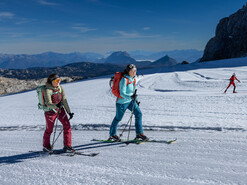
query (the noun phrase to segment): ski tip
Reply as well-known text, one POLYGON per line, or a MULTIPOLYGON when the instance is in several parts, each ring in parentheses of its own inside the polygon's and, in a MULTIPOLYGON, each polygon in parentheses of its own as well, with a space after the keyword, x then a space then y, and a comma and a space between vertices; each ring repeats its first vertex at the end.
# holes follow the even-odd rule
POLYGON ((175 139, 167 141, 167 144, 171 144, 176 142, 177 140, 177 138, 175 138, 175 139))
POLYGON ((91 155, 93 156, 91 157, 94 157, 98 155, 99 155, 99 153, 95 153, 91 155))

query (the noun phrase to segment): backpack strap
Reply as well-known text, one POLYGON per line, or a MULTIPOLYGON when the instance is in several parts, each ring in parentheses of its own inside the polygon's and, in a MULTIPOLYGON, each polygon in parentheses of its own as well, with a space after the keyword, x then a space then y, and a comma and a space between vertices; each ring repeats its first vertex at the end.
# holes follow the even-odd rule
POLYGON ((127 77, 123 76, 127 81, 126 84, 126 86, 130 84, 134 83, 134 86, 136 86, 136 78, 134 78, 134 81, 130 82, 129 83, 129 79, 127 77))
MULTIPOLYGON (((53 92, 53 90, 51 89, 49 89, 50 93, 50 97, 51 96, 54 94, 58 94, 58 95, 60 99, 61 97, 59 93, 61 93, 61 86, 59 86, 59 91, 53 92)), ((43 103, 44 105, 44 99, 43 96, 44 98, 43 94, 44 90, 42 93, 42 97, 43 103)), ((50 109, 52 110, 56 113, 58 112, 54 109, 50 109)))
MULTIPOLYGON (((126 86, 128 86, 130 84, 134 83, 134 86, 136 86, 136 78, 134 78, 134 81, 130 82, 129 83, 129 79, 126 77, 124 76, 122 77, 126 79, 126 86)), ((118 100, 118 99, 121 97, 117 97, 117 102, 118 100)))
POLYGON ((126 86, 130 84, 134 83, 134 86, 136 86, 136 78, 134 78, 134 81, 130 82, 129 83, 129 79, 126 77, 124 75, 124 78, 126 78, 127 82, 126 81, 126 86))
POLYGON ((42 92, 42 105, 45 106, 44 94, 45 88, 42 92))
POLYGON ((129 79, 127 77, 123 76, 126 80, 126 87, 129 83, 129 79))
POLYGON ((50 91, 50 95, 52 96, 54 94, 58 94, 59 98, 61 98, 60 94, 58 93, 61 93, 62 89, 61 91, 61 86, 59 86, 59 91, 53 92, 53 90, 50 91))

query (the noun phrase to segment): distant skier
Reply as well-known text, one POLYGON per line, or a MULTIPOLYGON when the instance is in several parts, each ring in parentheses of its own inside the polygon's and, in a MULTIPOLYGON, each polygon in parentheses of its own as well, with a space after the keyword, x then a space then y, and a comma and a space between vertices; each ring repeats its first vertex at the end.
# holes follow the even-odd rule
POLYGON ((236 90, 236 86, 234 80, 238 80, 236 81, 240 82, 237 78, 234 72, 233 74, 229 80, 230 80, 229 84, 225 91, 223 92, 226 93, 228 89, 232 84, 234 86, 233 93, 236 93, 235 88, 236 90))
POLYGON ((113 93, 116 97, 117 95, 116 106, 116 115, 113 120, 110 129, 110 136, 109 140, 114 141, 121 141, 121 140, 117 134, 117 126, 118 124, 122 119, 126 110, 129 109, 131 112, 133 107, 133 113, 135 116, 136 138, 137 139, 144 140, 148 140, 148 138, 143 134, 142 121, 142 113, 139 107, 139 103, 136 98, 138 96, 135 94, 136 86, 136 82, 135 78, 136 74, 136 66, 132 64, 128 64, 126 68, 123 73, 121 73, 117 72, 114 77, 115 78, 113 84, 112 93, 116 90, 118 94, 113 93), (116 74, 119 74, 118 79, 116 74))
POLYGON ((50 137, 53 130, 54 124, 56 119, 57 119, 61 122, 63 126, 63 130, 64 146, 63 150, 67 152, 74 152, 74 150, 71 145, 71 126, 68 118, 66 112, 69 114, 71 120, 73 117, 74 113, 71 113, 68 103, 66 98, 64 89, 59 85, 60 83, 60 79, 58 75, 56 74, 51 74, 47 79, 46 85, 46 89, 44 91, 44 100, 46 105, 49 109, 49 111, 45 111, 46 127, 43 138, 43 151, 46 152, 51 152, 53 149, 51 145, 50 144, 50 137))

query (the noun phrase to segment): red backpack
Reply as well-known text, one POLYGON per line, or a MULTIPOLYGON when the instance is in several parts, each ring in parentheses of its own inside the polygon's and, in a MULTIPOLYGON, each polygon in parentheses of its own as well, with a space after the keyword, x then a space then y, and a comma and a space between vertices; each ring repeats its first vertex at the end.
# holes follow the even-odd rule
POLYGON ((136 79, 133 80, 135 81, 129 82, 129 79, 126 77, 120 72, 116 72, 114 76, 112 88, 112 91, 113 95, 114 95, 118 98, 122 98, 120 95, 119 84, 122 78, 124 77, 127 81, 126 86, 133 83, 134 82, 135 87, 136 85, 136 79))

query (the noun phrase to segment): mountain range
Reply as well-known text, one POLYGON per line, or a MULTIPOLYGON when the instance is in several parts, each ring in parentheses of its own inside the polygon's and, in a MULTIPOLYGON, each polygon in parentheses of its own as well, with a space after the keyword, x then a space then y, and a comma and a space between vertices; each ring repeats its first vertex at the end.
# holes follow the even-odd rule
POLYGON ((119 51, 114 53, 108 57, 103 63, 99 63, 81 62, 68 64, 63 66, 51 67, 35 67, 24 69, 0 69, 0 76, 8 78, 15 78, 23 80, 24 79, 38 79, 47 77, 50 73, 56 73, 64 77, 71 77, 77 79, 82 79, 94 77, 104 75, 113 74, 117 71, 123 71, 127 64, 131 63, 136 65, 140 69, 146 68, 165 67, 176 65, 176 61, 168 56, 166 56, 154 62, 146 61, 142 62, 138 62, 134 59, 130 57, 128 53, 119 51))
POLYGON ((186 61, 190 63, 194 62, 203 56, 203 51, 193 49, 189 49, 187 50, 179 50, 167 51, 155 52, 138 50, 129 52, 130 56, 136 59, 137 60, 149 60, 154 61, 159 59, 166 55, 167 55, 175 59, 178 63, 183 63, 181 62, 186 61))
POLYGON ((63 66, 47 68, 42 67, 38 67, 25 69, 0 69, 0 76, 7 78, 16 78, 22 80, 28 80, 32 79, 37 80, 43 78, 47 78, 51 73, 55 73, 62 77, 70 77, 74 79, 74 80, 91 78, 103 75, 113 74, 117 71, 121 71, 123 70, 121 66, 112 64, 104 64, 94 63, 84 62, 80 62, 78 63, 74 63, 63 66))
POLYGON ((125 51, 126 52, 120 51, 112 53, 109 57, 106 58, 104 62, 106 63, 110 63, 115 64, 126 66, 126 65, 132 63, 130 64, 134 64, 139 68, 148 68, 161 67, 165 67, 172 66, 177 64, 176 60, 172 58, 167 55, 153 62, 149 61, 137 61, 133 58, 125 51))
MULTIPOLYGON (((115 52, 111 52, 106 55, 104 55, 97 53, 90 52, 86 53, 81 53, 77 52, 65 54, 59 53, 49 52, 38 54, 33 55, 21 54, 17 55, 11 54, 0 54, 0 68, 5 69, 25 69, 33 67, 50 67, 63 66, 72 63, 83 62, 106 63, 120 63, 114 59, 117 57, 115 52), (112 56, 113 53, 115 53, 115 55, 112 56)), ((194 61, 202 56, 202 52, 197 50, 177 50, 166 52, 167 51, 161 52, 142 51, 140 50, 138 51, 126 52, 126 58, 131 57, 129 63, 133 63, 135 59, 135 61, 154 61, 159 59, 167 55, 173 58, 180 63, 185 60, 190 63, 194 61)))
POLYGON ((0 54, 0 68, 5 69, 24 69, 34 67, 49 67, 62 66, 67 64, 85 61, 90 62, 94 62, 104 57, 103 55, 96 53, 81 53, 77 52, 65 54, 60 53, 48 52, 44 52, 46 53, 32 55, 22 54, 18 55, 8 54, 0 54))

